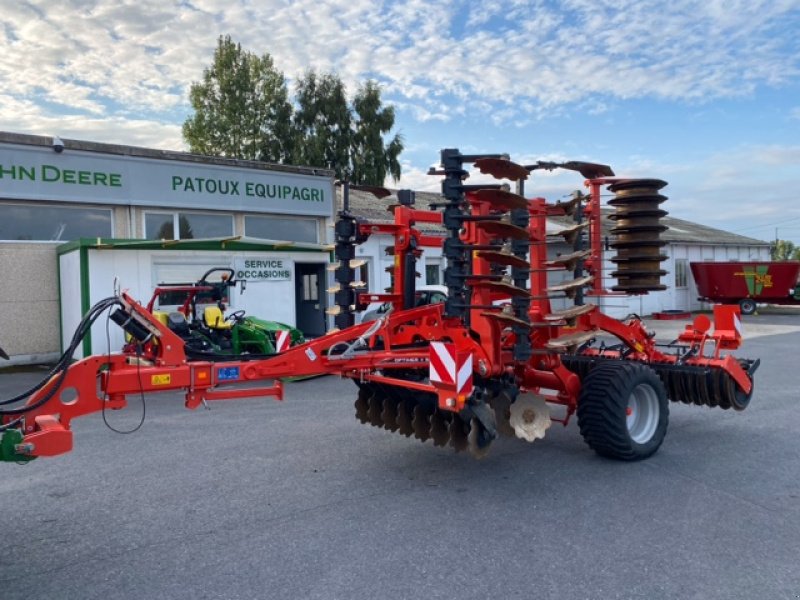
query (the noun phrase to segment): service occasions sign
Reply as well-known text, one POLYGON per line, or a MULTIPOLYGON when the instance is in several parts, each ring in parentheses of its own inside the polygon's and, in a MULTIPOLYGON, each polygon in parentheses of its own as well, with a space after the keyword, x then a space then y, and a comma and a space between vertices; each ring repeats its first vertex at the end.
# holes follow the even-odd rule
POLYGON ((282 281, 291 280, 293 268, 293 261, 282 258, 266 258, 262 256, 254 257, 248 257, 236 257, 234 261, 235 277, 236 280, 247 280, 248 282, 265 281, 282 281))

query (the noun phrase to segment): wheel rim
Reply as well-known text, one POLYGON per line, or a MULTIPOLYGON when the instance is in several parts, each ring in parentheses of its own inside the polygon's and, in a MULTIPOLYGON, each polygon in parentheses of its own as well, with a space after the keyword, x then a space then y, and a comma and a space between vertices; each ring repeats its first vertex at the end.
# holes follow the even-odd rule
POLYGON ((653 437, 659 422, 659 401, 656 392, 650 385, 639 384, 632 392, 629 398, 626 413, 626 424, 629 435, 634 442, 641 444, 647 443, 653 437))

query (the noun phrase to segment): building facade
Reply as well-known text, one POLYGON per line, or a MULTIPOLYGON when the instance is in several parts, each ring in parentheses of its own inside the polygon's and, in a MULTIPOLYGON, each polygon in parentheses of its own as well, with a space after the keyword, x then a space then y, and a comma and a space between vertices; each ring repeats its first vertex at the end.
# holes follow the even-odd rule
MULTIPOLYGON (((191 283, 212 267, 234 268, 237 278, 248 282, 246 292, 229 299, 230 308, 297 327, 309 336, 322 335, 333 325, 325 313, 332 276, 329 270, 333 219, 341 204, 331 171, 208 157, 184 153, 70 140, 54 145, 54 138, 0 132, 0 271, 4 279, 0 292, 0 346, 11 358, 10 365, 55 360, 82 315, 99 300, 122 288, 145 303, 156 285, 164 283, 191 283)), ((612 316, 702 309, 689 266, 691 261, 769 260, 769 243, 665 216, 665 290, 640 296, 608 295, 586 297, 612 316)), ((376 234, 355 250, 364 263, 357 276, 370 291, 381 292, 390 286, 392 237, 376 234)), ((353 189, 349 207, 355 215, 373 222, 390 222, 395 196, 381 199, 353 189)), ((440 248, 426 248, 417 266, 419 285, 441 285, 446 264, 440 248)), ((97 323, 83 354, 113 351, 121 347, 121 338, 106 339, 105 326, 97 323)), ((609 275, 616 268, 607 251, 603 268, 603 288, 610 289, 617 282, 609 275)), ((442 200, 437 193, 417 192, 417 206, 424 209, 442 200)), ((573 251, 555 235, 547 249, 552 256, 573 251)), ((562 219, 549 219, 548 233, 555 233, 571 224, 562 219)), ((555 294, 552 300, 553 309, 565 308, 573 300, 555 294)), ((552 286, 571 276, 556 270, 547 275, 552 286)), ((445 233, 435 226, 421 224, 428 234, 445 233)))
MULTIPOLYGON (((60 354, 64 307, 88 308, 91 302, 111 294, 114 278, 135 297, 146 300, 157 283, 186 283, 213 266, 233 266, 259 282, 249 290, 247 304, 273 309, 282 319, 314 336, 325 332, 325 317, 303 318, 307 306, 299 298, 316 298, 309 304, 324 315, 327 245, 334 212, 335 188, 331 171, 198 156, 191 154, 88 142, 0 132, 0 269, 5 280, 0 293, 0 346, 12 357, 12 364, 50 360, 60 354), (82 269, 66 268, 70 253, 59 253, 61 244, 77 242, 82 251, 93 256, 82 269), (270 270, 245 267, 280 261, 289 277, 259 277, 270 270), (149 241, 137 250, 120 243, 126 240, 149 241), (294 290, 297 281, 314 288, 294 290), (73 277, 85 277, 76 287, 73 277), (205 241, 205 247, 197 249, 197 241, 205 241)), ((256 316, 274 318, 262 311, 256 316)))

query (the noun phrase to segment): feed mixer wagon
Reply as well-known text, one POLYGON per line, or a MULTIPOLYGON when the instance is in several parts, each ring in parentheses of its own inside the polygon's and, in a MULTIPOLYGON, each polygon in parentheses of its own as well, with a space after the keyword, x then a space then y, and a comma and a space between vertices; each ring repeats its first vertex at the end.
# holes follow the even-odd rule
POLYGON ((432 175, 441 178, 441 202, 424 210, 415 207, 413 192, 400 190, 389 221, 369 222, 350 213, 345 185, 344 206, 336 220, 331 310, 335 327, 330 333, 272 356, 187 356, 183 340, 126 293, 121 291, 90 309, 50 377, 27 393, 5 400, 0 410, 2 424, 1 459, 19 461, 64 453, 72 449, 71 419, 93 412, 125 407, 127 395, 183 389, 189 409, 209 401, 258 396, 284 397, 284 378, 333 373, 353 380, 356 418, 361 422, 441 447, 483 456, 500 435, 532 441, 544 436, 553 422, 568 423, 575 415, 586 443, 600 455, 623 460, 644 459, 659 449, 667 430, 669 401, 738 410, 746 408, 753 394, 753 375, 760 362, 733 356, 741 341, 737 306, 716 306, 713 321, 701 315, 675 340, 660 344, 637 316, 614 320, 599 309, 604 294, 642 294, 663 289, 662 194, 663 180, 616 178, 608 166, 579 162, 518 165, 504 155, 467 156, 455 149, 445 149, 432 175), (92 323, 105 311, 140 344, 124 353, 89 357, 71 364, 71 355, 92 323), (355 279, 356 247, 374 235, 391 235, 391 287, 372 291, 355 279), (555 203, 526 195, 526 183, 539 169, 575 170, 583 177, 588 193, 577 192, 570 201, 555 203), (446 302, 415 307, 416 264, 429 247, 442 247, 446 302), (613 195, 612 240, 602 239, 600 195, 605 188, 613 195), (392 308, 373 321, 355 325, 357 311, 374 302, 390 303, 392 308), (469 184, 470 169, 495 178, 496 184, 469 184), (546 227, 550 217, 573 219, 555 234, 546 227), (603 289, 606 259, 613 265, 611 290, 603 289), (555 240, 572 248, 558 255, 547 247, 555 240))

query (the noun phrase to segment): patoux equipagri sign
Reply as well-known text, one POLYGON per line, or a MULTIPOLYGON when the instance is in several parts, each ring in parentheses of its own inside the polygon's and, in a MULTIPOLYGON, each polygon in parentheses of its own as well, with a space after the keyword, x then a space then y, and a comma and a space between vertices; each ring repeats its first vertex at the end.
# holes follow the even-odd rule
POLYGON ((57 154, 48 148, 9 144, 0 146, 0 196, 8 199, 93 202, 113 204, 182 208, 208 208, 244 211, 321 216, 332 216, 334 190, 332 178, 295 173, 128 156, 104 155, 88 151, 68 150, 57 154))

